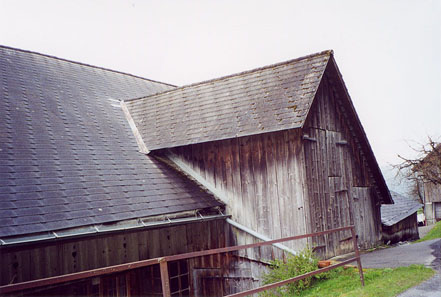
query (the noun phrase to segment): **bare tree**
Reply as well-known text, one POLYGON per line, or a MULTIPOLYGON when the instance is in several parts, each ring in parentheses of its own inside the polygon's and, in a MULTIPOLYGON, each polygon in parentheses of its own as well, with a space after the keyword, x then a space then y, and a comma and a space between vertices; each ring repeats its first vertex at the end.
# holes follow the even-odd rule
POLYGON ((431 183, 435 185, 441 185, 441 143, 435 141, 430 137, 428 137, 428 142, 412 148, 417 154, 417 158, 413 159, 406 158, 400 155, 397 156, 403 161, 400 164, 392 166, 397 170, 400 175, 408 180, 412 183, 411 194, 416 195, 422 202, 422 192, 421 183, 431 183))

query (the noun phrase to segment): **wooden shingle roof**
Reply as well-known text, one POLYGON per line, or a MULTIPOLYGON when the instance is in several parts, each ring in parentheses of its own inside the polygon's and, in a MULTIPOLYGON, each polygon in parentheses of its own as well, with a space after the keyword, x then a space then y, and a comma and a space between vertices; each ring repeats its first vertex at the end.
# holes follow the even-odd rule
POLYGON ((147 148, 151 150, 225 139, 262 133, 302 127, 327 64, 333 51, 325 51, 316 54, 217 79, 178 88, 159 94, 127 101, 127 106, 147 148))
POLYGON ((152 157, 140 153, 135 139, 118 100, 153 94, 174 88, 169 85, 118 72, 31 52, 0 46, 0 238, 124 220, 205 208, 220 205, 215 199, 192 182, 152 157))

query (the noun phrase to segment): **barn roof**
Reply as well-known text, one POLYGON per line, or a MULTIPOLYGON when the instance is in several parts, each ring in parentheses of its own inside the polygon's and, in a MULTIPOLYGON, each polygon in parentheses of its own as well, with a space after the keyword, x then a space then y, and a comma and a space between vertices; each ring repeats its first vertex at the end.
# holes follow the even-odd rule
POLYGON ((257 69, 170 90, 163 93, 128 101, 127 106, 131 114, 147 148, 151 150, 225 139, 262 133, 302 127, 329 59, 333 51, 325 51, 320 53, 257 69))
POLYGON ((173 89, 173 86, 114 71, 31 52, 0 46, 0 237, 47 231, 110 222, 217 206, 218 202, 192 182, 152 157, 140 153, 128 123, 120 106, 119 100, 143 96, 173 89))
POLYGON ((276 64, 166 91, 158 94, 126 101, 126 104, 136 126, 136 132, 140 134, 147 151, 219 140, 303 127, 325 71, 329 71, 335 82, 335 86, 345 99, 347 108, 346 112, 352 123, 369 163, 380 193, 382 203, 392 203, 391 197, 363 128, 357 115, 333 56, 333 51, 329 50, 276 64))
POLYGON ((383 224, 387 226, 391 226, 406 218, 415 213, 418 209, 422 207, 423 205, 413 199, 392 191, 390 191, 394 204, 384 205, 381 206, 381 220, 383 224))

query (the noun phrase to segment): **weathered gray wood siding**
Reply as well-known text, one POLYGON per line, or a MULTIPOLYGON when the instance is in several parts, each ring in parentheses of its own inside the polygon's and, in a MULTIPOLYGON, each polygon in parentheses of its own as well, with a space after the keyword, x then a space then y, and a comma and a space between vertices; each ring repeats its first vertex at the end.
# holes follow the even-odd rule
POLYGON ((436 185, 432 183, 427 182, 425 183, 424 184, 424 192, 425 202, 441 202, 441 185, 436 185))
POLYGON ((441 185, 436 185, 432 183, 426 182, 428 183, 424 183, 424 202, 425 204, 424 211, 426 219, 426 223, 429 225, 435 224, 437 221, 441 220, 441 185))
MULTIPOLYGON (((311 231, 315 232, 355 224, 361 246, 365 248, 371 247, 379 242, 381 234, 380 204, 376 198, 376 193, 373 186, 374 181, 362 149, 353 130, 345 111, 345 107, 342 100, 330 83, 329 77, 325 74, 317 93, 303 130, 306 174, 306 182, 308 190, 307 200, 309 205, 311 231)), ((345 252, 353 246, 347 239, 351 234, 343 233, 318 238, 313 242, 319 253, 328 257, 345 252)))
POLYGON ((387 226, 383 225, 382 230, 383 242, 387 244, 390 240, 390 243, 395 243, 401 241, 408 241, 415 240, 419 239, 418 225, 417 218, 417 213, 415 213, 402 220, 395 224, 391 226, 387 226))
MULTIPOLYGON (((1 285, 26 281, 71 273, 146 259, 162 256, 229 246, 234 244, 231 240, 231 227, 223 220, 210 221, 134 232, 128 232, 103 236, 98 236, 15 247, 1 249, 1 262, 0 269, 1 285)), ((236 289, 234 285, 234 278, 226 279, 220 278, 225 274, 231 274, 227 271, 236 264, 236 254, 223 254, 196 258, 189 260, 190 282, 193 291, 198 292, 198 296, 222 296, 222 292, 234 292, 236 289)), ((245 286, 249 285, 244 281, 245 286)))
MULTIPOLYGON (((309 214, 304 203, 305 190, 302 142, 300 130, 288 130, 278 132, 268 133, 219 141, 198 144, 175 148, 171 150, 203 178, 227 196, 227 210, 234 220, 257 232, 274 239, 307 233, 305 222, 309 214)), ((300 240, 285 244, 296 250, 304 248, 306 240, 300 240)), ((242 233, 238 237, 238 244, 254 242, 254 238, 242 233)))

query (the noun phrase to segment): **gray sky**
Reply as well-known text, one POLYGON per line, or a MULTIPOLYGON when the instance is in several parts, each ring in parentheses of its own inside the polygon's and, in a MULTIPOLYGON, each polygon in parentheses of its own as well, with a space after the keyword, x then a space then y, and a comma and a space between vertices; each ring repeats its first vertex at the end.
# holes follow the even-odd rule
POLYGON ((148 78, 178 85, 188 84, 258 67, 333 48, 339 66, 359 116, 381 167, 397 162, 397 153, 410 157, 414 154, 408 147, 408 143, 423 142, 428 135, 438 138, 441 133, 441 0, 324 1, 91 1, 0 1, 0 44, 39 52, 134 74, 148 78))

